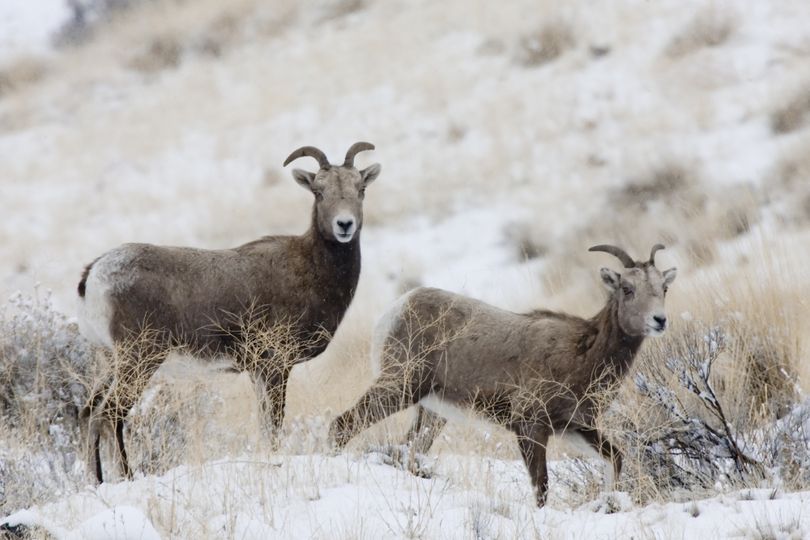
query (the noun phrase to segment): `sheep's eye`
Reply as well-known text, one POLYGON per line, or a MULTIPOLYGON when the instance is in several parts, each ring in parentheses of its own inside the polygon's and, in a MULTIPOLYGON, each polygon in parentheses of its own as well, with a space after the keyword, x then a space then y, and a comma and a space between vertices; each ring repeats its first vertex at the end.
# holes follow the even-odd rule
POLYGON ((634 291, 632 288, 626 286, 622 288, 623 290, 624 295, 629 298, 633 297, 634 291))
POLYGON ((358 194, 360 198, 364 198, 365 192, 365 188, 361 188, 358 192, 358 194))
POLYGON ((323 199, 323 193, 319 191, 315 191, 313 192, 317 201, 322 201, 323 199))

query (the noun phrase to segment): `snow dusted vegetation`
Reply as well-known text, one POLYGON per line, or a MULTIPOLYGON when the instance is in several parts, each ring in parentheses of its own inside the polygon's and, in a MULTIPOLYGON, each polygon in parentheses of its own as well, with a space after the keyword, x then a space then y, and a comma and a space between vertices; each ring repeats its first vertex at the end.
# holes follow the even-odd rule
POLYGON ((810 371, 808 359, 810 272, 810 3, 800 0, 734 2, 662 0, 651 2, 260 0, 3 0, 0 4, 0 409, 0 533, 13 538, 799 538, 810 537, 810 371), (280 164, 298 145, 315 144, 335 157, 356 140, 371 140, 378 150, 357 155, 360 166, 379 161, 384 169, 364 200, 363 272, 353 305, 326 353, 292 371, 283 436, 275 449, 262 437, 253 387, 245 375, 207 370, 179 355, 162 367, 129 415, 126 435, 136 478, 93 486, 85 469, 78 415, 97 376, 96 356, 75 327, 76 287, 82 267, 111 247, 134 241, 213 248, 236 246, 267 234, 303 232, 309 223, 311 198, 280 164), (586 251, 593 243, 616 243, 640 258, 659 240, 668 247, 658 255, 662 267, 677 266, 680 274, 666 301, 672 327, 663 338, 646 342, 632 372, 601 415, 602 429, 625 454, 624 474, 616 487, 603 485, 604 465, 562 441, 552 441, 549 504, 538 510, 513 436, 501 428, 475 421, 449 424, 413 475, 394 463, 413 411, 376 425, 336 455, 325 442, 328 421, 352 405, 373 380, 368 355, 372 323, 399 294, 421 284, 445 288, 518 312, 543 307, 590 317, 603 303, 598 268, 616 261, 586 251))

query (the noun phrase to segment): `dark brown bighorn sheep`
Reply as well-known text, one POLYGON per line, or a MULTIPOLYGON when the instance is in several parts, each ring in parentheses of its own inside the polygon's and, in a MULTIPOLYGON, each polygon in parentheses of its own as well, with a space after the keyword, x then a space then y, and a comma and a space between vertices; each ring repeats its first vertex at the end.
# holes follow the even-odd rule
POLYGON ((600 276, 610 295, 603 309, 590 320, 544 309, 522 314, 505 311, 479 301, 438 289, 418 288, 406 294, 384 315, 376 327, 372 349, 372 361, 379 378, 354 407, 337 418, 330 427, 330 435, 338 449, 363 428, 416 403, 432 412, 420 411, 411 434, 428 437, 421 447, 426 451, 443 423, 430 420, 431 413, 448 418, 455 410, 471 410, 514 431, 534 487, 538 506, 545 503, 547 488, 546 448, 550 435, 580 435, 590 447, 612 462, 614 475, 621 473, 621 453, 595 429, 596 392, 614 386, 628 371, 645 337, 662 335, 666 327, 664 297, 677 272, 674 268, 661 272, 654 265, 654 255, 663 245, 653 246, 649 261, 635 262, 620 247, 601 245, 589 249, 614 254, 626 267, 622 274, 603 267, 600 276))
POLYGON ((127 243, 104 254, 86 267, 79 286, 81 332, 96 344, 116 353, 118 367, 111 379, 95 388, 82 415, 86 422, 89 446, 88 461, 99 482, 103 481, 99 449, 102 428, 113 427, 123 473, 131 477, 124 444, 123 418, 141 395, 146 384, 172 349, 180 348, 207 360, 222 355, 232 357, 235 369, 248 371, 256 384, 266 426, 276 432, 282 425, 287 382, 292 365, 315 357, 326 348, 352 300, 358 281, 361 267, 360 236, 364 190, 381 173, 379 163, 359 171, 353 166, 356 153, 375 147, 362 141, 351 146, 342 165, 331 165, 322 151, 309 145, 298 149, 285 160, 284 165, 305 155, 316 159, 321 167, 316 173, 295 169, 291 172, 296 181, 315 195, 310 228, 302 236, 267 236, 233 249, 211 250, 127 243), (262 350, 259 359, 245 353, 245 344, 251 341, 250 329, 266 329, 288 324, 295 343, 292 357, 285 349, 283 362, 274 350, 262 350))

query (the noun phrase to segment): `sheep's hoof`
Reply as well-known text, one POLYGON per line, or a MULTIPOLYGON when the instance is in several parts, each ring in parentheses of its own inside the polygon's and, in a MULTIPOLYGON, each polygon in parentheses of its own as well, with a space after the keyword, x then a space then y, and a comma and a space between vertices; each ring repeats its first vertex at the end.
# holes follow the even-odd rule
POLYGON ((415 476, 422 478, 429 479, 434 476, 433 465, 435 461, 419 453, 413 452, 409 445, 383 445, 370 448, 371 453, 376 454, 380 459, 382 463, 388 465, 407 471, 415 476))

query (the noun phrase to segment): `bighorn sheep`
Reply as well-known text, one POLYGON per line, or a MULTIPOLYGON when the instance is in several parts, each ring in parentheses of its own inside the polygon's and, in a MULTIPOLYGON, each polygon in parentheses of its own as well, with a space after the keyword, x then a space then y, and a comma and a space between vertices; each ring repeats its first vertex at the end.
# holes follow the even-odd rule
POLYGON ((114 427, 121 467, 126 476, 131 476, 124 443, 123 420, 171 349, 180 348, 200 357, 230 356, 236 369, 249 372, 256 386, 266 427, 278 430, 282 425, 287 381, 292 365, 320 354, 328 345, 353 298, 361 268, 360 235, 363 220, 362 207, 366 187, 377 178, 381 169, 379 163, 358 171, 353 164, 356 153, 374 149, 371 143, 359 142, 349 147, 342 165, 331 165, 322 151, 309 145, 291 152, 284 165, 304 156, 314 157, 321 167, 317 173, 294 169, 291 174, 299 184, 312 192, 315 198, 309 230, 301 236, 267 236, 232 249, 210 250, 127 243, 106 253, 87 266, 78 287, 81 332, 94 343, 110 350, 125 344, 114 377, 95 388, 82 415, 86 423, 89 445, 88 464, 99 482, 103 481, 99 447, 102 428, 114 427), (277 323, 290 324, 298 345, 292 361, 279 361, 272 350, 263 351, 259 361, 244 354, 244 344, 252 338, 243 329, 247 317, 258 317, 261 328, 270 328, 277 323), (149 339, 132 340, 144 331, 149 339))
MULTIPOLYGON (((339 449, 364 427, 416 403, 445 418, 460 410, 471 410, 510 429, 517 435, 520 451, 529 471, 539 507, 544 505, 547 491, 546 445, 551 434, 580 434, 590 447, 612 462, 615 478, 621 472, 622 454, 595 428, 596 401, 594 391, 609 387, 626 375, 645 337, 662 335, 666 327, 663 297, 676 276, 676 268, 660 272, 655 266, 653 258, 662 245, 653 246, 648 262, 635 262, 619 247, 604 245, 594 246, 589 250, 607 252, 619 258, 626 270, 621 274, 603 267, 600 276, 610 294, 605 307, 590 320, 541 309, 523 315, 501 310, 480 301, 438 289, 418 288, 402 296, 376 326, 372 348, 372 361, 379 378, 354 407, 337 418, 330 427, 330 437, 339 449)), ((426 417, 421 410, 411 434, 425 430, 426 417)), ((428 430, 427 450, 441 424, 428 430)))

